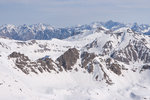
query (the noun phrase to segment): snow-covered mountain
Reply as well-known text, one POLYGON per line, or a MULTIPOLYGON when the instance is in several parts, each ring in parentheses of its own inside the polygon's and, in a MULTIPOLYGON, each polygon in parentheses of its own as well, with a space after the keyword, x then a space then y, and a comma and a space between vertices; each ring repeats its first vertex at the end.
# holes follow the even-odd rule
MULTIPOLYGON (((98 22, 90 25, 92 26, 83 26, 82 30, 80 25, 74 29, 79 30, 81 33, 75 35, 67 36, 69 37, 64 39, 38 40, 33 40, 23 41, 17 40, 1 37, 0 42, 0 100, 111 100, 150 100, 150 77, 149 79, 150 71, 150 38, 148 35, 140 34, 129 27, 122 26, 118 22, 113 25, 108 22, 108 27, 104 26, 104 23, 98 24, 98 22)), ((18 34, 22 34, 24 32, 29 34, 39 30, 41 31, 47 29, 53 31, 57 30, 49 26, 49 28, 44 26, 41 23, 40 26, 18 26, 24 30, 18 34), (31 29, 30 31, 27 29, 31 29)), ((3 28, 3 31, 7 33, 12 31, 16 29, 15 26, 10 25, 7 29, 3 28)))
POLYGON ((7 37, 11 39, 20 40, 29 40, 33 39, 42 40, 49 40, 53 38, 63 39, 68 37, 82 33, 85 29, 87 30, 91 30, 91 27, 87 25, 78 26, 74 27, 64 28, 55 28, 49 25, 43 24, 39 23, 41 24, 27 25, 22 25, 18 26, 7 24, 9 25, 6 25, 0 26, 0 36, 5 37, 7 37))
POLYGON ((7 37, 11 39, 20 40, 29 40, 33 39, 42 40, 49 40, 53 38, 62 39, 68 38, 68 37, 80 34, 86 31, 92 31, 99 27, 103 27, 110 30, 117 30, 121 28, 126 28, 128 27, 132 29, 133 31, 148 35, 150 34, 150 25, 144 24, 138 25, 137 23, 131 24, 126 24, 118 22, 115 22, 111 20, 110 21, 104 22, 94 22, 88 25, 80 25, 71 27, 59 28, 52 27, 51 25, 41 24, 43 23, 38 24, 28 25, 21 25, 17 26, 8 24, 9 25, 4 25, 0 26, 0 36, 5 37, 7 37))
POLYGON ((141 24, 133 23, 125 24, 120 22, 116 22, 111 20, 110 21, 104 22, 93 22, 92 25, 101 26, 105 27, 105 28, 113 30, 117 30, 121 28, 131 28, 133 31, 141 33, 148 35, 150 35, 148 33, 150 30, 150 25, 146 24, 141 24))

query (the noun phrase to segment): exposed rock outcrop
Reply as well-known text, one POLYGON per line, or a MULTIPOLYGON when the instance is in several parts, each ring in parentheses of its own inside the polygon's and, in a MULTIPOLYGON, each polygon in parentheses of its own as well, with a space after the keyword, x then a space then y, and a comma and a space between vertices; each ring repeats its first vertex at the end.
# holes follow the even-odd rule
POLYGON ((112 48, 113 48, 112 43, 114 41, 107 41, 103 47, 103 53, 101 54, 106 55, 108 55, 112 48))
POLYGON ((111 59, 111 58, 107 58, 109 59, 106 59, 105 63, 106 61, 106 65, 108 68, 109 69, 115 73, 115 74, 120 75, 121 75, 121 65, 120 65, 116 62, 111 59))
POLYGON ((98 47, 97 39, 92 42, 93 43, 88 44, 85 46, 87 49, 88 51, 91 47, 92 48, 96 47, 94 48, 98 47))
POLYGON ((89 73, 93 72, 93 69, 92 60, 97 56, 93 53, 83 52, 81 55, 81 60, 82 68, 83 68, 87 69, 89 73))
POLYGON ((22 71, 26 74, 29 74, 30 70, 31 71, 37 74, 37 71, 35 71, 35 67, 39 66, 34 62, 31 62, 29 58, 23 54, 16 52, 14 52, 12 53, 7 57, 12 58, 16 59, 15 60, 15 65, 22 71))
MULTIPOLYGON (((43 73, 44 71, 47 72, 51 72, 51 70, 52 70, 56 71, 57 70, 53 67, 56 66, 55 64, 51 58, 43 58, 39 59, 36 61, 31 61, 28 57, 23 54, 16 52, 14 52, 12 53, 8 56, 10 59, 14 59, 15 64, 17 68, 18 68, 26 74, 30 74, 28 73, 33 72, 37 74, 40 73, 38 72, 43 73)), ((59 70, 61 70, 60 67, 59 70)))
POLYGON ((100 64, 97 60, 93 60, 93 64, 94 68, 93 72, 94 76, 97 81, 104 81, 108 84, 110 85, 113 84, 112 80, 110 78, 107 74, 104 69, 106 68, 103 68, 107 66, 102 66, 102 64, 100 64))
POLYGON ((42 74, 44 71, 51 72, 52 70, 57 71, 56 69, 57 67, 58 71, 62 71, 62 68, 58 66, 57 65, 51 58, 45 57, 43 58, 41 58, 36 61, 38 65, 42 66, 41 67, 38 67, 38 69, 42 74))
POLYGON ((118 51, 116 51, 110 56, 113 58, 119 61, 123 62, 127 64, 129 64, 130 61, 135 61, 133 62, 141 60, 142 61, 145 63, 149 63, 150 61, 150 49, 141 41, 132 41, 134 42, 130 43, 124 48, 118 51))
POLYGON ((61 66, 67 71, 68 70, 72 70, 72 66, 74 66, 74 65, 77 61, 79 58, 79 53, 77 49, 75 48, 71 48, 64 53, 64 54, 59 57, 58 57, 56 61, 58 61, 59 66, 61 66))
POLYGON ((143 65, 142 69, 150 69, 150 65, 143 65))
POLYGON ((149 65, 145 64, 147 65, 143 65, 140 71, 141 72, 145 70, 150 70, 150 65, 149 65))

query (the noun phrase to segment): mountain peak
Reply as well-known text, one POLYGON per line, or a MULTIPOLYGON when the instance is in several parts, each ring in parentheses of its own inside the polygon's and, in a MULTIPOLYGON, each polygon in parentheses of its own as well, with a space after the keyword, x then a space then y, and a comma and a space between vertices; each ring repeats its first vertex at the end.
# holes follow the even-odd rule
POLYGON ((109 29, 103 26, 107 24, 97 22, 95 24, 78 26, 65 28, 56 28, 53 30, 47 28, 47 26, 42 24, 38 25, 22 25, 16 29, 17 31, 3 32, 3 30, 0 31, 0 35, 4 35, 11 38, 15 39, 26 40, 30 41, 23 41, 15 40, 4 38, 0 38, 0 90, 3 92, 0 92, 0 100, 17 100, 21 99, 30 100, 62 100, 60 99, 69 100, 73 99, 76 100, 97 100, 101 99, 106 100, 110 100, 110 98, 114 100, 150 100, 150 77, 149 79, 150 71, 150 37, 142 34, 138 34, 138 33, 131 30, 131 27, 122 26, 122 24, 113 24, 117 22, 107 22, 113 27, 109 29), (41 39, 39 40, 30 40, 32 39, 41 39), (93 25, 95 25, 94 29, 93 25))
POLYGON ((128 27, 137 32, 144 34, 150 34, 148 33, 150 30, 150 25, 145 25, 147 24, 141 25, 136 24, 138 23, 129 24, 125 24, 111 20, 104 22, 94 22, 88 25, 81 25, 69 27, 63 28, 56 28, 50 25, 45 24, 41 23, 29 25, 25 25, 27 24, 17 26, 9 24, 8 25, 4 25, 0 27, 0 36, 11 38, 11 39, 22 40, 36 39, 41 40, 48 40, 53 38, 64 39, 75 35, 80 34, 87 31, 93 31, 97 29, 98 27, 102 27, 103 29, 112 30, 114 31, 124 27, 128 27), (29 37, 30 35, 30 39, 29 37))

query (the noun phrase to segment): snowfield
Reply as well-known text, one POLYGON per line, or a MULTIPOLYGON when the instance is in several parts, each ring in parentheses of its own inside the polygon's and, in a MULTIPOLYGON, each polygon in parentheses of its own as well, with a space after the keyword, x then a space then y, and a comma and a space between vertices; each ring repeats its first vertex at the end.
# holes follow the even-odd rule
POLYGON ((147 69, 142 69, 142 66, 147 64, 148 66, 149 62, 145 59, 148 59, 148 51, 150 47, 150 39, 148 36, 136 34, 128 28, 121 28, 110 33, 108 29, 89 31, 85 31, 81 34, 73 36, 63 40, 56 39, 48 40, 35 40, 23 41, 13 40, 6 38, 0 38, 0 100, 150 100, 150 67, 147 69), (67 70, 63 69, 62 71, 58 72, 52 70, 50 73, 46 71, 41 74, 38 70, 38 74, 31 72, 28 74, 23 73, 15 64, 14 59, 8 58, 10 54, 15 51, 25 55, 32 61, 37 61, 37 59, 44 57, 48 57, 57 63, 57 58, 66 52, 69 48, 75 48, 79 51, 79 55, 83 53, 83 52, 94 53, 96 56, 88 63, 86 68, 82 68, 81 65, 86 59, 82 60, 83 59, 80 55, 76 63, 72 66, 70 66, 74 68, 71 70, 67 70), (143 38, 145 40, 141 43, 145 43, 144 47, 141 52, 145 52, 147 54, 145 58, 139 58, 134 62, 134 54, 132 59, 128 58, 129 63, 124 62, 123 59, 126 55, 131 56, 131 52, 136 51, 131 49, 135 46, 132 46, 128 48, 128 44, 134 45, 134 41, 141 42, 143 38), (112 64, 119 65, 121 73, 115 72, 113 68, 110 70, 105 60, 112 57, 112 64), (90 64, 92 64, 93 68, 91 73, 87 72, 91 68, 90 64), (105 47, 104 45, 108 42, 108 43, 105 47), (117 59, 118 56, 122 58, 117 59), (122 50, 127 50, 127 54, 125 51, 122 50), (116 56, 112 56, 113 53, 116 56))

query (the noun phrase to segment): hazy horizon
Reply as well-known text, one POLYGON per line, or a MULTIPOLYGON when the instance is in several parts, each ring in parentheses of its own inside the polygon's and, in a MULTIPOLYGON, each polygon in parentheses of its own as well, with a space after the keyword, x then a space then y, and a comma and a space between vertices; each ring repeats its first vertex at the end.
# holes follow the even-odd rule
POLYGON ((1 11, 0 20, 0 25, 7 24, 23 25, 24 24, 32 24, 43 23, 58 27, 64 27, 78 25, 88 24, 95 21, 104 21, 112 20, 117 22, 126 23, 132 23, 136 22, 140 24, 150 24, 150 19, 149 21, 150 16, 149 12, 150 8, 149 4, 150 2, 149 0, 121 0, 123 1, 117 0, 0 0, 0 13, 1 11))

